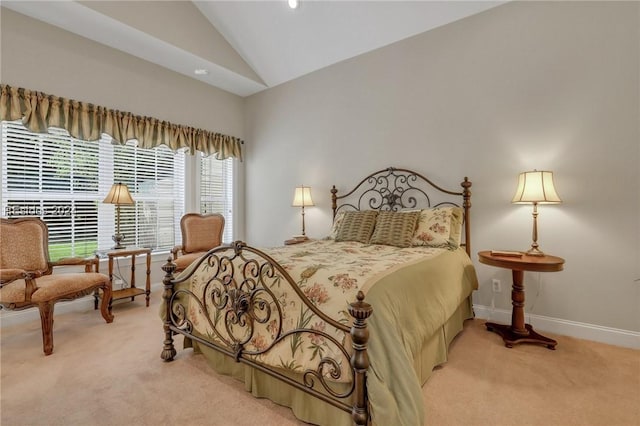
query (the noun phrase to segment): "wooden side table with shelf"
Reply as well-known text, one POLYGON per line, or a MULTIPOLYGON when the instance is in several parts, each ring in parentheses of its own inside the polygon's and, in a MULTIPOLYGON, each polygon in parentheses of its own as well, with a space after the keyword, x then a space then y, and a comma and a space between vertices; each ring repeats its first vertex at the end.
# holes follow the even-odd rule
MULTIPOLYGON (((132 302, 136 296, 145 294, 146 303, 146 307, 149 307, 150 295, 151 254, 151 248, 127 247, 123 249, 114 249, 104 252, 97 252, 96 257, 108 257, 109 278, 113 284, 113 273, 114 259, 122 257, 131 257, 131 276, 128 288, 118 289, 113 289, 112 294, 112 298, 109 304, 109 310, 111 310, 112 301, 130 298, 132 302), (146 284, 144 289, 135 287, 135 279, 136 255, 146 255, 146 284)), ((97 310, 99 294, 94 294, 94 308, 97 310)))
POLYGON ((555 350, 557 341, 541 335, 534 331, 530 324, 525 324, 525 316, 524 311, 525 301, 524 282, 523 284, 524 271, 543 272, 554 272, 563 270, 565 260, 559 257, 547 255, 541 256, 529 256, 525 254, 518 256, 503 256, 487 251, 480 251, 478 254, 480 263, 512 270, 512 319, 510 325, 499 324, 491 322, 485 323, 487 330, 495 332, 503 338, 506 347, 510 348, 519 343, 533 343, 545 345, 549 349, 555 350))

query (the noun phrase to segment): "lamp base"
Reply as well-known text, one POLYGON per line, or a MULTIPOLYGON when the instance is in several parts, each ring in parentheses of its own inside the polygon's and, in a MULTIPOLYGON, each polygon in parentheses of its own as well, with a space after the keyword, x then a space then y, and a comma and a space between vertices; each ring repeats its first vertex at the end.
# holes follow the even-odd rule
POLYGON ((537 202, 533 202, 533 218, 532 239, 532 243, 530 248, 525 254, 529 256, 536 256, 541 257, 546 255, 538 248, 539 246, 537 242, 538 237, 537 226, 537 218, 538 214, 537 209, 537 202))
POLYGON ((541 257, 546 255, 540 250, 536 247, 534 247, 532 246, 529 250, 525 252, 525 255, 530 256, 537 256, 541 257))
POLYGON ((116 234, 112 236, 112 238, 115 243, 115 245, 111 248, 114 249, 123 249, 127 247, 121 243, 124 239, 124 235, 120 234, 116 234))

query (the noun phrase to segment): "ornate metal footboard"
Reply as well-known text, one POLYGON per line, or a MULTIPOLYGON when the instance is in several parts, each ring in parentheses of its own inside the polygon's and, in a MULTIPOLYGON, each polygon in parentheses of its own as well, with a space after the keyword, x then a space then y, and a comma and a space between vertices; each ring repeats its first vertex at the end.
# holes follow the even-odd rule
POLYGON ((174 278, 176 266, 170 259, 162 268, 165 272, 163 298, 166 308, 164 322, 165 339, 161 359, 172 362, 176 354, 173 335, 180 334, 289 384, 351 414, 355 425, 367 424, 369 417, 366 383, 366 376, 369 365, 367 346, 369 335, 367 319, 372 313, 372 307, 364 301, 364 294, 359 292, 356 301, 349 304, 348 311, 353 320, 350 326, 339 322, 320 311, 302 291, 283 267, 268 255, 240 241, 210 250, 189 272, 174 278), (319 356, 314 368, 305 368, 300 375, 285 375, 282 370, 262 362, 264 355, 280 345, 293 344, 302 337, 322 338, 333 347, 332 356, 319 356), (277 290, 281 286, 290 286, 298 300, 332 330, 321 330, 304 326, 284 327, 285 301, 280 299, 277 290), (207 333, 199 332, 194 325, 193 311, 198 310, 200 322, 204 318, 207 333), (190 282, 195 272, 206 268, 206 278, 193 287, 190 282), (260 344, 256 343, 258 330, 269 330, 267 342, 260 334, 260 344), (345 337, 339 340, 335 334, 345 337))

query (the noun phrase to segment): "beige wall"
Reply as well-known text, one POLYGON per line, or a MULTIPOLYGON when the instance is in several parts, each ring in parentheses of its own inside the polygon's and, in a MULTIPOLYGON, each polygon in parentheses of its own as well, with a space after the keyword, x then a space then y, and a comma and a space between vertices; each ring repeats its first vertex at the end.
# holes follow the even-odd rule
POLYGON ((192 126, 243 138, 243 101, 241 97, 215 88, 127 54, 9 10, 1 8, 0 81, 13 86, 42 91, 46 93, 92 103, 185 125, 192 126))
MULTIPOLYGON (((393 165, 422 171, 436 182, 456 187, 465 174, 473 181, 473 249, 526 249, 531 241, 531 206, 510 205, 519 172, 536 168, 554 171, 562 205, 540 207, 539 238, 542 250, 566 258, 566 269, 561 273, 526 274, 527 312, 540 316, 626 330, 640 331, 640 272, 639 91, 639 4, 635 2, 521 2, 511 3, 338 64, 247 98, 246 109, 247 168, 246 231, 251 244, 276 245, 300 230, 300 211, 290 206, 295 185, 311 185, 316 206, 306 210, 307 235, 325 237, 330 225, 329 189, 333 183, 345 191, 367 173, 393 165)), ((481 286, 474 298, 478 305, 491 306, 491 278, 502 279, 503 292, 496 295, 496 307, 510 311, 510 272, 482 265, 477 265, 481 286)))

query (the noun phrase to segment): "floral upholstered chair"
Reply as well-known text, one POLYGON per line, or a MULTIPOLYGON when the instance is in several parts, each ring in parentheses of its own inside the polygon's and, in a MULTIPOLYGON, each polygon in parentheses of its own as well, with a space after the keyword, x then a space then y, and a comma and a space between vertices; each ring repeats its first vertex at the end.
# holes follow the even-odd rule
POLYGON ((174 262, 177 266, 176 272, 180 272, 186 269, 191 263, 199 258, 211 249, 221 245, 225 221, 224 217, 220 214, 207 214, 187 213, 181 219, 182 244, 174 247, 172 251, 174 262))
POLYGON ((54 262, 49 261, 48 242, 48 227, 40 218, 0 219, 0 306, 5 309, 18 310, 37 307, 40 312, 43 340, 43 349, 46 356, 53 352, 53 319, 54 303, 63 300, 70 300, 90 294, 99 288, 103 293, 101 311, 103 318, 110 324, 113 320, 113 316, 109 310, 109 303, 112 292, 111 282, 107 276, 98 272, 98 259, 67 258, 54 262), (84 266, 84 272, 71 272, 52 274, 53 268, 61 265, 74 266, 84 266))

